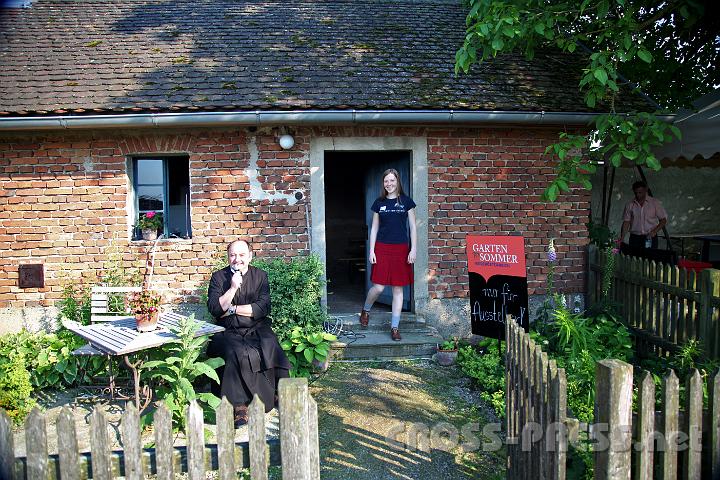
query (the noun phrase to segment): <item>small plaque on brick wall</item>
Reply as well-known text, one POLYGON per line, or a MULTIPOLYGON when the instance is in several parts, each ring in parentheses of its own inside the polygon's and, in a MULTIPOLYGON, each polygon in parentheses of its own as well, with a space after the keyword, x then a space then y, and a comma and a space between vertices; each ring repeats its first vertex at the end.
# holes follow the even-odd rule
POLYGON ((44 288, 44 273, 43 264, 23 264, 19 266, 19 288, 44 288))

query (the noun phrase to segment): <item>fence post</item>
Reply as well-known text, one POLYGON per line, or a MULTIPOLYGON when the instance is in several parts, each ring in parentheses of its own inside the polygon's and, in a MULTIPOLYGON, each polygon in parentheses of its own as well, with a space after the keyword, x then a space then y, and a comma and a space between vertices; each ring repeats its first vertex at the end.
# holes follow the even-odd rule
POLYGON ((720 478, 720 372, 716 372, 710 384, 710 412, 711 424, 710 439, 711 445, 710 449, 711 457, 711 478, 720 478))
POLYGON ((320 457, 311 452, 311 448, 317 448, 317 444, 310 441, 309 434, 308 389, 307 378, 282 378, 279 382, 281 452, 283 480, 304 480, 313 478, 315 470, 310 459, 320 457))
POLYGON ((27 477, 32 480, 48 478, 49 467, 46 426, 46 420, 44 416, 37 407, 34 407, 28 416, 25 421, 25 433, 27 457, 27 477))
POLYGON ((63 480, 80 480, 79 452, 75 425, 72 411, 65 405, 58 416, 56 425, 58 444, 59 446, 58 451, 60 463, 60 478, 63 480))
POLYGON ((14 463, 15 459, 14 452, 14 442, 12 428, 12 422, 4 409, 0 409, 0 478, 11 480, 15 479, 14 470, 14 463))
POLYGON ((701 272, 701 277, 700 304, 698 309, 699 323, 699 336, 703 341, 705 351, 710 358, 720 357, 720 351, 717 351, 717 338, 720 334, 717 317, 714 313, 715 309, 712 302, 712 297, 720 297, 720 270, 714 269, 706 269, 701 272))
POLYGON ((633 388, 632 383, 633 373, 632 366, 619 360, 610 359, 597 362, 596 371, 595 422, 593 432, 593 436, 596 442, 594 479, 599 480, 629 480, 631 476, 631 432, 632 396, 633 388))

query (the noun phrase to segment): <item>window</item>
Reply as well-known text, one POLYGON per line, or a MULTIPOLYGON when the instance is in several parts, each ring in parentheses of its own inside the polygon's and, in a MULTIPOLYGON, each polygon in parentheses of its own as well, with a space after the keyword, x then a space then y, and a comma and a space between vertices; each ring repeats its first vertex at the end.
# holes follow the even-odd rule
MULTIPOLYGON (((133 184, 135 196, 135 224, 140 215, 151 211, 163 213, 163 233, 166 238, 191 238, 189 199, 190 190, 189 185, 189 159, 185 157, 168 157, 164 158, 150 157, 132 159, 133 184)), ((135 228, 134 239, 140 239, 139 229, 135 228)))

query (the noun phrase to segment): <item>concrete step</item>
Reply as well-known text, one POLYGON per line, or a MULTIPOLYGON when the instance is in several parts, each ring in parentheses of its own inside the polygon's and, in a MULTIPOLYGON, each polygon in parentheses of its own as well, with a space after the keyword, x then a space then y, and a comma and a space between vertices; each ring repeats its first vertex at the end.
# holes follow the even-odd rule
MULTIPOLYGON (((346 332, 350 331, 356 333, 368 333, 389 332, 391 323, 391 312, 372 312, 369 324, 367 328, 363 328, 359 322, 359 313, 339 314, 330 314, 331 318, 330 325, 336 328, 342 327, 342 330, 346 332)), ((401 316, 401 319, 399 327, 401 332, 426 332, 427 327, 423 319, 419 318, 414 314, 404 312, 401 316)))
POLYGON ((331 348, 333 361, 352 360, 381 360, 419 358, 429 358, 435 353, 437 344, 442 342, 442 338, 435 334, 433 330, 427 327, 408 329, 404 330, 401 324, 400 330, 402 341, 393 341, 390 337, 389 328, 381 332, 368 330, 363 331, 357 330, 353 332, 358 336, 348 335, 341 335, 336 343, 335 341, 331 348))

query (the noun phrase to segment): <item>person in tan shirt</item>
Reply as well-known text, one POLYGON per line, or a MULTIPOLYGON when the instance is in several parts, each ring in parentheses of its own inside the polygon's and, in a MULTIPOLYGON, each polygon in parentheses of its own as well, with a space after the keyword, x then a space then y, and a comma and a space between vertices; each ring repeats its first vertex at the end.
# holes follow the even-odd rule
POLYGON ((667 214, 660 202, 656 199, 647 195, 647 185, 641 181, 637 181, 632 186, 635 198, 627 204, 624 210, 622 227, 619 241, 623 242, 628 231, 630 232, 629 243, 630 247, 637 248, 658 248, 658 242, 657 233, 667 224, 667 214))

